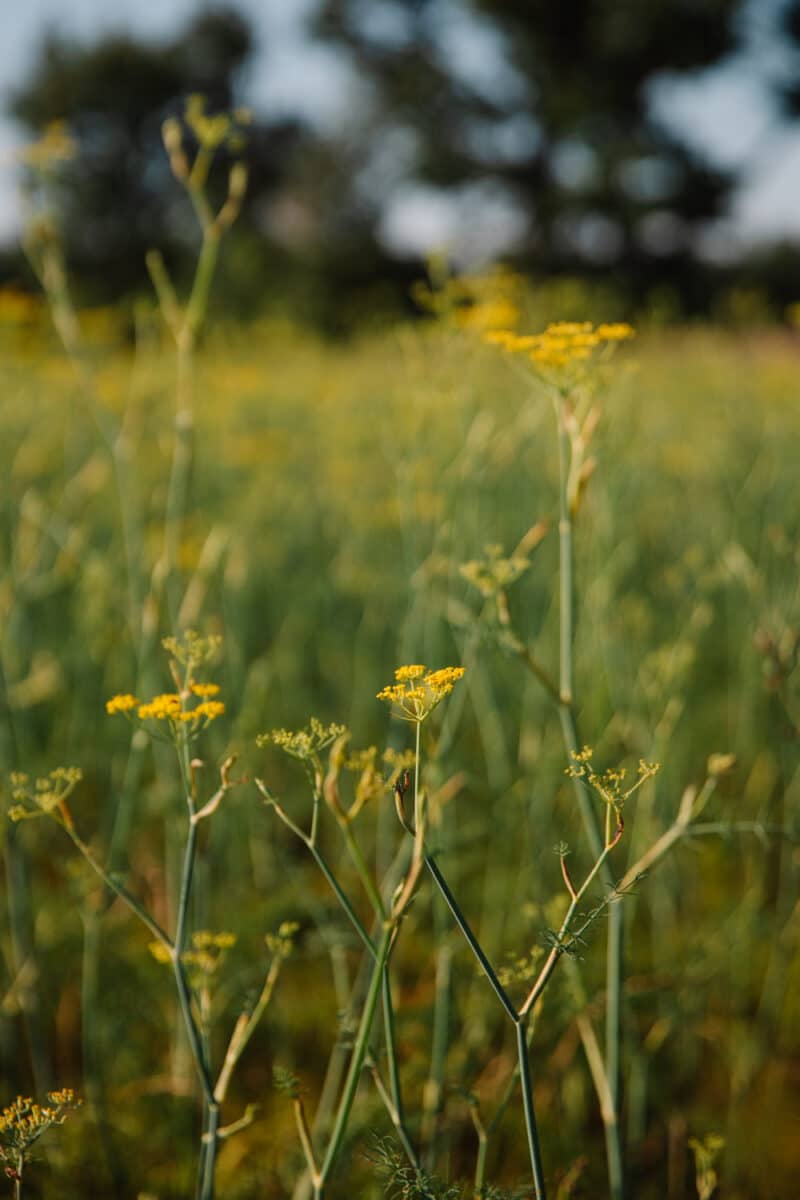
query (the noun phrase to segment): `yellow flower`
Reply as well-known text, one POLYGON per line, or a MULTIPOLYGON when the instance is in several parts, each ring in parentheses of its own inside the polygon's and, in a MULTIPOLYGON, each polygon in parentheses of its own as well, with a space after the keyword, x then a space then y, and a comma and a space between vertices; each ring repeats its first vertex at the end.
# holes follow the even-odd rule
POLYGON ((219 685, 212 683, 191 683, 191 689, 192 693, 200 697, 212 697, 217 695, 220 690, 219 685))
POLYGON ((398 681, 411 681, 424 675, 426 669, 424 665, 417 664, 415 665, 409 665, 398 668, 395 672, 395 679, 398 681))
POLYGON ((213 720, 225 712, 225 706, 223 702, 210 700, 203 702, 196 707, 189 716, 196 717, 203 717, 209 721, 213 720))
POLYGON ((140 705, 138 709, 138 715, 141 720, 152 719, 161 720, 168 719, 181 720, 182 707, 180 697, 177 693, 165 693, 153 697, 151 701, 140 705))
POLYGON ((117 713, 126 713, 136 708, 139 703, 135 696, 128 694, 118 694, 110 698, 106 703, 106 711, 109 715, 113 715, 117 713))
POLYGON ((395 714, 402 719, 420 724, 446 696, 452 692, 454 685, 464 674, 464 667, 447 667, 427 672, 426 666, 417 664, 396 669, 394 684, 388 685, 377 694, 377 698, 394 706, 395 714))
POLYGON ((534 335, 519 335, 507 329, 489 331, 484 336, 485 341, 510 353, 527 355, 534 365, 547 371, 563 372, 567 368, 575 368, 592 357, 594 353, 605 345, 609 346, 634 336, 634 331, 630 325, 622 323, 602 324, 596 327, 590 322, 556 322, 550 324, 542 333, 534 335))

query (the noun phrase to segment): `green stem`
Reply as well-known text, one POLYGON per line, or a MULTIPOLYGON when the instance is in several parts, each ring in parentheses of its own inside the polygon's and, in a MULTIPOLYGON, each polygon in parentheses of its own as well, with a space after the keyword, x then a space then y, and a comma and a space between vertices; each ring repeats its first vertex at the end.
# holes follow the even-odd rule
POLYGON ((359 845, 354 836, 346 817, 339 820, 347 848, 363 886, 369 898, 377 917, 381 920, 385 920, 387 915, 385 906, 372 878, 359 845))
POLYGON ((623 1200, 624 1192, 623 1157, 619 1122, 620 1104, 622 1020, 622 970, 624 955, 624 933, 623 906, 620 899, 611 901, 608 919, 608 934, 606 952, 606 1012, 605 1035, 605 1070, 613 1119, 604 1121, 610 1200, 623 1200))
POLYGON ((347 896, 336 879, 330 867, 316 843, 315 836, 316 830, 312 826, 312 836, 308 836, 284 811, 281 807, 271 796, 261 781, 257 778, 255 782, 258 789, 283 822, 307 847, 333 891, 363 944, 374 959, 375 955, 375 946, 347 896))
POLYGON ((206 1127, 203 1139, 203 1146, 204 1152, 201 1157, 201 1165, 200 1172, 201 1182, 199 1195, 201 1200, 213 1200, 214 1196, 216 1159, 219 1141, 218 1135, 220 1114, 218 1106, 215 1102, 208 1105, 206 1127))
POLYGON ((259 1023, 270 1000, 281 968, 282 960, 279 955, 271 963, 258 1000, 249 1015, 242 1014, 238 1020, 230 1039, 223 1064, 214 1089, 214 1098, 219 1105, 224 1101, 233 1071, 259 1023))
POLYGON ((197 842, 197 824, 193 819, 193 805, 191 797, 187 792, 190 818, 184 855, 174 944, 171 956, 180 1009, 207 1110, 208 1127, 204 1132, 199 1165, 199 1200, 213 1200, 214 1174, 219 1114, 202 1038, 192 1011, 191 995, 182 960, 188 925, 188 915, 197 842))
POLYGON ((394 1014, 388 963, 383 973, 382 985, 383 1019, 389 1075, 390 1094, 398 1125, 403 1127, 404 1119, 404 1110, 399 1075, 399 1067, 397 1059, 394 1014))
POLYGON ((526 1031, 526 1022, 523 1018, 516 1025, 516 1035, 519 1069, 528 1144, 535 1189, 536 1200, 546 1200, 546 1190, 535 1116, 526 1031))
POLYGON ((411 1166, 416 1172, 420 1172, 420 1164, 403 1121, 399 1115, 395 1104, 381 1076, 377 1066, 374 1062, 368 1060, 376 1090, 386 1109, 396 1133, 411 1166))
POLYGON ((320 1171, 319 1183, 315 1187, 315 1197, 322 1196, 322 1189, 332 1169, 341 1147, 367 1052, 372 1025, 382 985, 384 970, 389 957, 395 927, 393 923, 386 923, 383 929, 373 965, 370 983, 342 1095, 327 1149, 320 1171))
POLYGON ((473 1189, 476 1200, 481 1200, 484 1194, 488 1143, 488 1134, 486 1128, 481 1119, 476 1104, 472 1104, 471 1113, 478 1140, 478 1151, 476 1157, 476 1162, 473 1189))
POLYGON ((307 840, 308 847, 324 876, 330 885, 352 925, 368 952, 374 958, 376 953, 374 944, 348 898, 341 887, 324 857, 315 845, 307 840))
POLYGON ((557 405, 559 468, 559 595, 560 619, 559 648, 559 689, 561 705, 568 708, 572 703, 573 667, 572 663, 574 628, 574 593, 571 514, 569 508, 568 485, 570 442, 565 417, 565 403, 562 398, 557 405))
POLYGON ((526 1016, 544 990, 559 959, 566 949, 565 938, 569 936, 571 922, 581 900, 599 872, 603 869, 608 855, 619 839, 620 833, 605 847, 581 886, 572 898, 557 935, 556 944, 551 950, 537 979, 519 1011, 520 1018, 526 1016))
MULTIPOLYGON (((575 723, 573 690, 574 592, 572 525, 568 491, 571 448, 565 410, 565 401, 562 397, 557 404, 559 462, 559 495, 560 627, 559 712, 565 747, 569 755, 579 749, 575 723)), ((622 987, 623 909, 621 904, 612 904, 609 914, 606 965, 606 986, 607 1006, 605 1064, 608 1085, 613 1104, 614 1122, 604 1121, 607 1145, 611 1151, 608 1157, 609 1184, 612 1200, 623 1200, 624 1190, 617 1164, 623 1161, 618 1117, 620 1080, 621 998, 622 987)), ((603 851, 603 843, 589 796, 580 781, 575 779, 574 787, 588 842, 595 858, 599 859, 603 851)), ((612 883, 610 875, 604 874, 605 883, 612 883)))
POLYGON ((426 853, 424 860, 455 920, 462 932, 505 1011, 512 1021, 516 1023, 519 1018, 517 1011, 499 980, 491 964, 486 956, 432 856, 426 853))
POLYGON ((192 288, 185 315, 185 326, 193 335, 198 332, 205 318, 212 283, 218 257, 220 241, 219 233, 212 225, 204 224, 203 239, 192 288))

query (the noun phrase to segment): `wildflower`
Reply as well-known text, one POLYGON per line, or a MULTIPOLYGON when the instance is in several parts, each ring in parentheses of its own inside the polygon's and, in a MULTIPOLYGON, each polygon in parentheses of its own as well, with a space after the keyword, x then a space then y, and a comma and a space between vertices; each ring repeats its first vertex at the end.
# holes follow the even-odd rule
POLYGON ((409 665, 398 668, 395 672, 395 679, 398 681, 410 681, 418 678, 424 675, 426 669, 424 665, 409 665))
POLYGON ((218 695, 220 689, 218 684, 212 683, 200 683, 194 682, 190 685, 190 689, 193 694, 202 698, 212 697, 218 695))
POLYGON ((396 716, 414 723, 421 723, 445 697, 451 693, 455 684, 464 675, 464 667, 447 667, 428 672, 425 665, 417 665, 398 667, 395 672, 395 683, 384 687, 376 697, 394 706, 396 716))
POLYGON ((189 629, 180 637, 169 637, 162 640, 162 646, 176 661, 192 670, 197 666, 215 656, 222 640, 218 635, 205 636, 199 635, 196 631, 189 629))
POLYGON ((144 720, 152 719, 159 720, 180 720, 182 715, 181 697, 176 693, 164 693, 154 697, 148 702, 139 705, 138 712, 139 719, 144 720))
POLYGON ((533 335, 519 335, 508 329, 493 329, 484 334, 484 341, 510 353, 524 355, 538 368, 546 374, 562 375, 565 371, 576 372, 604 346, 611 348, 615 344, 634 336, 634 331, 631 326, 623 323, 602 324, 596 327, 590 322, 556 322, 549 325, 542 333, 533 335))
POLYGON ((119 713, 127 713, 136 708, 139 703, 135 696, 128 694, 117 694, 109 699, 106 703, 106 711, 110 716, 119 713))
POLYGON ((288 958, 293 949, 295 936, 300 928, 299 923, 292 921, 283 921, 279 926, 277 932, 265 935, 264 941, 270 953, 281 959, 288 958))
POLYGON ((650 778, 660 770, 660 764, 640 759, 637 768, 636 780, 629 788, 624 787, 627 771, 623 767, 610 768, 601 774, 596 772, 592 764, 593 752, 592 747, 584 746, 582 750, 572 752, 573 763, 564 771, 570 777, 584 780, 619 816, 625 801, 631 796, 650 778))
POLYGON ((312 717, 307 728, 296 731, 278 729, 259 735, 256 740, 259 748, 271 743, 281 749, 289 756, 305 762, 314 762, 321 751, 329 746, 346 732, 345 726, 334 723, 325 726, 317 717, 312 717))
POLYGON ((81 770, 75 767, 57 767, 47 775, 36 779, 32 786, 29 778, 25 773, 17 772, 11 774, 12 796, 17 803, 8 810, 8 816, 14 822, 46 815, 53 815, 65 821, 69 821, 69 814, 65 803, 83 776, 81 770))
POLYGON ((209 722, 224 714, 225 710, 225 706, 223 702, 210 700, 197 705, 195 709, 190 712, 184 714, 184 716, 193 719, 202 717, 209 722))
POLYGON ((19 1096, 0 1112, 0 1162, 6 1161, 5 1173, 11 1178, 19 1181, 21 1169, 29 1148, 50 1126, 62 1124, 67 1118, 69 1111, 80 1106, 81 1100, 76 1098, 72 1089, 66 1088, 47 1093, 47 1105, 41 1105, 29 1098, 19 1096))

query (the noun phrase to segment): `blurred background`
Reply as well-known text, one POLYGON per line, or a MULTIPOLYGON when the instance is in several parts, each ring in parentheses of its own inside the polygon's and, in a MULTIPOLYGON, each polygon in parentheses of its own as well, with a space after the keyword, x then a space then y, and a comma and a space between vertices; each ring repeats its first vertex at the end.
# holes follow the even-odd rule
POLYGON ((0 198, 1 278, 25 278, 16 242, 23 219, 13 150, 56 120, 67 120, 79 150, 61 182, 66 241, 73 275, 90 303, 103 304, 144 287, 143 251, 157 243, 174 263, 184 247, 182 199, 163 158, 159 126, 194 91, 207 95, 212 108, 247 104, 254 113, 247 154, 252 174, 245 217, 234 234, 223 301, 249 312, 278 307, 332 329, 351 325, 356 311, 394 311, 408 304, 408 284, 429 252, 446 253, 460 268, 502 258, 533 274, 610 278, 628 308, 650 307, 663 317, 730 316, 731 306, 776 315, 796 296, 800 211, 795 199, 800 181, 800 5, 789 0, 653 0, 563 8, 538 0, 245 0, 222 7, 177 0, 78 0, 67 8, 51 0, 9 6, 0 51, 4 112, 0 134, 6 165, 0 198))
MULTIPOLYGON (((577 876, 591 861, 569 784, 557 711, 501 635, 487 579, 509 578, 508 611, 521 640, 552 674, 559 660, 558 446, 551 403, 480 336, 486 309, 536 331, 555 320, 633 321, 638 338, 599 365, 579 414, 587 441, 575 538, 577 721, 601 768, 657 758, 664 767, 631 804, 614 866, 619 876, 673 824, 684 789, 704 787, 710 755, 737 756, 704 812, 702 835, 682 838, 627 900, 622 1120, 632 1200, 709 1200, 691 1145, 726 1139, 715 1162, 726 1200, 795 1200, 800 1169, 800 830, 800 544, 797 308, 800 275, 800 3, 753 0, 249 0, 221 9, 175 0, 28 0, 4 5, 0 301, 0 839, 0 1101, 70 1085, 86 1099, 80 1115, 50 1136, 26 1183, 25 1196, 185 1199, 192 1191, 200 1113, 168 971, 148 951, 149 936, 89 873, 53 821, 7 822, 9 769, 42 776, 62 763, 83 768, 72 816, 97 855, 172 929, 186 820, 173 762, 163 747, 103 711, 115 692, 151 696, 172 685, 159 639, 187 626, 223 637, 213 672, 227 709, 198 744, 210 780, 229 751, 243 775, 263 777, 301 825, 310 821, 306 777, 255 735, 316 717, 349 725, 354 748, 405 749, 407 730, 374 697, 403 661, 468 667, 426 751, 442 867, 492 958, 510 970, 546 945, 555 897, 565 894, 554 844, 569 842, 577 876), (209 312, 188 371, 144 266, 156 248, 185 302, 201 245, 196 215, 165 154, 161 126, 201 92, 211 113, 249 106, 244 147, 219 146, 207 185, 214 206, 224 202, 234 156, 251 171, 242 213, 222 241, 209 312), (481 273, 495 259, 519 272, 481 273)), ((213 1007, 212 1056, 262 983, 265 933, 298 920, 297 946, 228 1095, 226 1124, 257 1103, 258 1118, 220 1151, 219 1190, 226 1200, 286 1200, 303 1168, 288 1101, 272 1089, 273 1066, 297 1072, 314 1114, 330 1062, 343 1063, 345 980, 359 977, 358 948, 310 857, 248 786, 227 794, 199 846, 193 927, 237 933, 213 1007)), ((514 1037, 440 902, 422 886, 393 958, 399 1060, 413 1134, 441 1178, 471 1180, 478 1150, 467 1095, 490 1121, 514 1066, 514 1037)), ((603 1131, 578 1025, 590 1019, 603 1041, 605 927, 599 921, 580 965, 584 995, 557 972, 536 1029, 533 1058, 546 1170, 559 1200, 608 1196, 603 1131)), ((362 1086, 331 1200, 384 1200, 387 1190, 363 1151, 391 1129, 373 1091, 362 1086)), ((491 1135, 486 1177, 517 1195, 527 1176, 522 1118, 515 1099, 491 1135)), ((402 838, 391 804, 375 797, 359 814, 358 834, 370 863, 386 863, 402 838)), ((370 915, 331 823, 322 822, 321 841, 366 922, 370 915)), ((198 145, 192 123, 180 127, 190 158, 198 145)))

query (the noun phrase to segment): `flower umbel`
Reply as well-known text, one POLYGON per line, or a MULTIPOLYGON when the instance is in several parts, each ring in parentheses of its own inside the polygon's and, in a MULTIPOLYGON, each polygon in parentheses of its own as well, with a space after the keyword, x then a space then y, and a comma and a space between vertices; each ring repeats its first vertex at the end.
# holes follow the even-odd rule
POLYGON ((208 698, 219 694, 219 685, 212 683, 192 683, 187 691, 159 694, 142 703, 130 694, 115 695, 106 702, 106 712, 110 715, 121 714, 129 718, 137 717, 141 721, 168 721, 174 730, 180 725, 189 726, 191 733, 202 724, 208 724, 226 711, 223 701, 208 698), (196 698, 200 703, 191 704, 196 698))
POLYGON ((661 764, 640 759, 637 768, 636 778, 632 785, 625 787, 626 769, 619 767, 609 769, 601 773, 596 772, 592 764, 593 751, 591 747, 585 746, 582 750, 572 752, 573 764, 567 768, 565 773, 572 778, 582 779, 619 817, 626 800, 659 771, 661 764))
POLYGON ((57 767, 45 776, 37 778, 33 781, 24 772, 13 772, 10 777, 12 798, 16 803, 8 809, 8 817, 15 822, 47 815, 60 816, 64 820, 68 819, 66 801, 82 778, 82 771, 76 767, 57 767))
POLYGON ((376 697, 392 705, 395 715, 404 720, 418 724, 425 720, 444 698, 451 693, 455 684, 464 674, 464 667, 447 667, 429 672, 424 665, 399 666, 395 671, 395 683, 384 687, 376 697))
POLYGON ((40 1105, 31 1099, 19 1096, 0 1112, 0 1161, 8 1164, 5 1168, 5 1174, 16 1180, 21 1179, 21 1172, 28 1150, 50 1126, 63 1124, 70 1112, 82 1103, 68 1087, 47 1094, 47 1105, 40 1105))
POLYGON ((537 373, 553 382, 574 382, 582 377, 592 360, 600 356, 602 351, 606 357, 619 343, 634 336, 634 329, 629 324, 619 323, 594 325, 590 322, 555 322, 539 334, 521 335, 506 329, 493 329, 484 334, 484 340, 512 354, 525 356, 532 364, 537 373))

